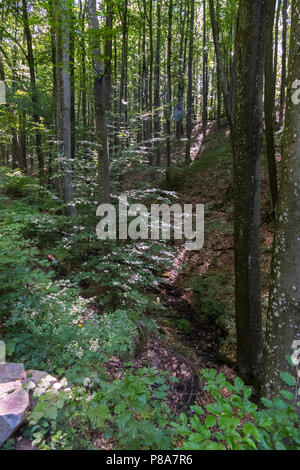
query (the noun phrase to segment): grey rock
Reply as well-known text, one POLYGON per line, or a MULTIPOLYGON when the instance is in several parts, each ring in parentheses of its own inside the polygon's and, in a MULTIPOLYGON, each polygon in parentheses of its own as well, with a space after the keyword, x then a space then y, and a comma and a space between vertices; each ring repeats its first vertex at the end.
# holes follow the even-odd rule
POLYGON ((26 378, 26 374, 24 370, 23 364, 7 363, 0 363, 0 383, 12 382, 16 380, 22 380, 26 378))
POLYGON ((39 397, 47 390, 51 387, 56 385, 58 383, 56 378, 50 375, 46 372, 37 370, 26 370, 27 380, 22 381, 24 384, 29 394, 30 405, 29 407, 31 411, 34 409, 37 404, 39 397))
POLYGON ((0 383, 0 446, 17 430, 26 419, 29 406, 29 397, 27 392, 23 390, 21 380, 17 380, 4 383, 0 383))

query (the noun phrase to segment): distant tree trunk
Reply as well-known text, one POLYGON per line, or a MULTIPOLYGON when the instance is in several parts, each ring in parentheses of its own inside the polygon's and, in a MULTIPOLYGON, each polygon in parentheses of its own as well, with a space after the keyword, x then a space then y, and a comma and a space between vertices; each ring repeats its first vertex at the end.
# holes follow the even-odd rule
MULTIPOLYGON (((300 59, 300 24, 299 20, 300 0, 292 0, 292 7, 291 31, 287 91, 287 104, 282 154, 281 181, 277 212, 277 223, 274 246, 271 274, 269 305, 266 336, 265 357, 264 394, 267 398, 279 398, 279 391, 288 387, 280 378, 280 371, 289 371, 292 375, 297 376, 296 361, 293 366, 287 362, 286 356, 292 356, 293 350, 300 350, 300 332, 299 323, 300 301, 300 242, 299 231, 300 209, 300 168, 299 164, 300 146, 300 92, 299 81, 300 59)), ((291 391, 297 401, 297 387, 291 387, 291 391)), ((295 377, 299 382, 299 377, 295 377)))
POLYGON ((273 67, 273 31, 276 1, 277 0, 269 0, 269 7, 268 20, 266 34, 267 39, 266 44, 265 73, 265 95, 264 100, 265 122, 268 166, 269 180, 272 208, 273 214, 275 214, 275 210, 278 194, 277 177, 277 173, 275 155, 274 130, 273 121, 274 116, 275 94, 274 72, 273 67))
POLYGON ((56 125, 57 113, 56 109, 57 99, 56 95, 57 91, 57 76, 56 71, 57 73, 56 62, 56 42, 55 19, 55 15, 54 0, 50 0, 49 3, 50 30, 51 38, 51 52, 52 70, 52 74, 53 84, 52 88, 53 98, 53 117, 55 132, 56 130, 56 125))
MULTIPOLYGON (((180 17, 180 42, 179 53, 178 76, 178 105, 179 103, 183 109, 184 89, 184 77, 185 73, 184 60, 183 56, 184 52, 185 32, 186 34, 185 28, 187 13, 187 1, 185 0, 185 8, 183 5, 183 0, 181 0, 180 9, 184 13, 180 17)), ((176 122, 176 139, 179 140, 182 134, 182 124, 183 118, 176 122)))
POLYGON ((20 138, 20 165, 22 170, 26 173, 28 173, 27 164, 27 135, 25 126, 26 122, 26 117, 25 113, 20 113, 19 118, 20 138))
POLYGON ((209 0, 210 12, 215 49, 217 61, 217 66, 220 83, 222 89, 224 101, 225 108, 228 121, 231 129, 233 125, 233 118, 231 105, 230 94, 228 88, 226 75, 224 67, 220 45, 219 40, 219 26, 215 15, 214 0, 209 0))
POLYGON ((71 156, 73 160, 75 157, 75 152, 76 138, 75 134, 76 130, 76 126, 75 119, 76 121, 75 108, 75 18, 73 10, 74 6, 73 0, 69 0, 70 18, 69 20, 70 24, 70 78, 71 100, 71 156))
POLYGON ((234 167, 234 234, 235 256, 235 298, 237 341, 237 363, 240 373, 247 383, 251 383, 257 386, 258 392, 262 377, 262 361, 263 357, 261 308, 260 291, 260 256, 259 245, 261 153, 263 132, 262 125, 262 107, 263 79, 265 52, 265 35, 268 0, 240 0, 238 18, 236 97, 234 127, 232 118, 232 140, 234 167))
POLYGON ((126 127, 127 123, 127 103, 125 104, 127 97, 127 59, 128 41, 127 18, 128 0, 124 0, 124 4, 121 5, 122 29, 122 50, 121 69, 120 86, 119 109, 120 117, 121 121, 126 127))
POLYGON ((282 59, 281 82, 280 102, 279 123, 281 127, 283 125, 283 121, 285 101, 286 78, 286 71, 287 49, 287 16, 288 0, 283 0, 282 15, 283 28, 282 35, 282 59))
POLYGON ((160 52, 161 30, 161 0, 157 0, 157 21, 156 44, 155 60, 154 73, 154 109, 155 107, 154 116, 154 130, 156 155, 156 164, 160 166, 160 143, 158 140, 160 137, 160 101, 160 52))
POLYGON ((192 96, 193 89, 193 65, 194 43, 194 0, 191 0, 190 5, 190 13, 189 36, 189 45, 188 68, 188 78, 187 101, 187 114, 186 133, 187 141, 186 146, 185 161, 187 165, 190 163, 190 156, 191 142, 192 128, 193 106, 193 94, 192 96))
POLYGON ((166 132, 167 136, 166 143, 166 181, 169 182, 170 180, 171 154, 171 108, 172 92, 171 69, 171 65, 172 43, 172 26, 173 4, 173 0, 169 0, 168 19, 168 27, 167 50, 167 96, 166 119, 166 132))
POLYGON ((68 0, 61 0, 56 4, 57 10, 57 35, 56 33, 57 44, 56 48, 57 54, 57 121, 58 139, 60 147, 60 170, 61 174, 60 181, 60 188, 61 196, 66 205, 66 213, 72 216, 75 212, 75 207, 70 202, 73 196, 72 177, 71 132, 71 92, 70 69, 70 17, 68 9, 68 0))
POLYGON ((109 170, 109 161, 108 144, 106 120, 105 105, 105 87, 104 68, 101 59, 101 51, 99 37, 99 24, 97 15, 96 0, 88 0, 88 13, 89 25, 91 36, 91 48, 93 56, 94 80, 94 96, 97 142, 99 146, 98 157, 98 169, 99 193, 99 202, 104 203, 109 203, 111 192, 109 170))
POLYGON ((27 0, 22 0, 22 12, 23 18, 24 32, 26 37, 27 47, 27 59, 29 67, 30 78, 33 107, 33 118, 36 124, 36 147, 38 159, 39 175, 41 185, 44 181, 44 158, 41 146, 42 144, 42 139, 40 129, 40 117, 38 111, 39 101, 36 83, 35 66, 35 62, 33 52, 31 31, 29 25, 28 15, 27 8, 27 0))
MULTIPOLYGON (((278 38, 279 26, 279 22, 281 7, 281 1, 283 0, 277 0, 276 15, 275 24, 275 28, 274 49, 274 79, 273 77, 274 83, 275 97, 276 99, 276 93, 277 77, 278 57, 278 38)), ((274 105, 274 120, 275 124, 277 121, 276 108, 274 105)))
POLYGON ((113 0, 106 0, 106 36, 104 49, 105 61, 105 91, 106 109, 108 112, 111 108, 111 85, 112 79, 111 81, 112 69, 111 65, 112 59, 112 39, 113 17, 113 0))
POLYGON ((203 56, 202 79, 202 86, 203 104, 202 119, 203 137, 205 138, 206 137, 207 125, 207 99, 208 95, 207 82, 207 57, 208 59, 207 47, 206 40, 207 42, 206 33, 206 0, 203 0, 203 56))
POLYGON ((80 0, 81 22, 81 31, 82 37, 80 45, 81 55, 81 75, 80 79, 81 97, 81 113, 82 119, 83 135, 86 135, 87 121, 87 96, 86 89, 87 85, 86 74, 86 52, 85 29, 86 7, 86 3, 83 7, 82 0, 80 0))

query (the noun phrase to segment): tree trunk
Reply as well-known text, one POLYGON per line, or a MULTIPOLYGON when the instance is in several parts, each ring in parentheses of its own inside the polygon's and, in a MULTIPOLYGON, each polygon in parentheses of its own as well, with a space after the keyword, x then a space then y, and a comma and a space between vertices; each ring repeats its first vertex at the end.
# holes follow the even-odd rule
POLYGON ((156 161, 156 165, 160 165, 160 143, 158 139, 160 138, 160 102, 160 52, 161 30, 161 0, 157 0, 157 22, 156 45, 154 73, 154 127, 155 147, 156 151, 155 153, 156 161))
POLYGON ((106 36, 104 49, 105 61, 105 101, 106 111, 110 111, 111 107, 111 85, 112 79, 111 81, 112 69, 111 65, 112 59, 112 39, 113 17, 113 0, 106 0, 106 36))
POLYGON ((286 78, 286 71, 287 49, 287 14, 288 0, 283 0, 282 15, 283 28, 282 35, 282 59, 281 82, 280 102, 279 123, 281 127, 283 125, 283 121, 285 101, 286 78))
POLYGON ((40 117, 38 111, 39 101, 36 83, 35 68, 35 64, 33 52, 31 31, 29 25, 28 15, 27 8, 27 0, 22 0, 22 12, 23 18, 24 32, 26 37, 27 47, 27 59, 29 67, 31 87, 32 98, 33 106, 33 118, 36 124, 36 147, 38 159, 39 175, 41 185, 44 181, 44 158, 41 146, 42 142, 41 133, 39 128, 40 126, 40 117))
POLYGON ((166 143, 166 181, 169 182, 170 180, 171 153, 171 108, 172 92, 171 69, 171 65, 172 43, 172 30, 173 0, 169 0, 168 19, 168 30, 167 53, 167 95, 166 118, 166 132, 167 136, 166 143))
MULTIPOLYGON (((299 20, 300 0, 292 0, 292 14, 287 93, 287 104, 282 156, 282 170, 277 215, 277 223, 272 264, 270 290, 269 306, 266 336, 265 359, 264 394, 267 398, 279 397, 279 391, 289 387, 280 380, 280 371, 288 371, 296 377, 297 360, 292 365, 287 362, 286 356, 291 356, 294 348, 300 352, 300 332, 299 323, 300 301, 300 240, 299 231, 300 209, 300 167, 299 163, 300 147, 300 94, 299 90, 300 50, 300 25, 299 20)), ((291 392, 295 395, 295 388, 291 387, 291 392)))
POLYGON ((203 0, 203 52, 202 83, 203 105, 202 118, 203 138, 207 137, 206 136, 207 126, 207 100, 208 96, 207 81, 207 59, 208 57, 206 41, 206 0, 203 0))
POLYGON ((60 188, 61 196, 66 205, 66 213, 72 216, 75 212, 75 207, 70 202, 73 196, 72 177, 72 165, 71 126, 71 91, 70 68, 70 17, 68 9, 68 0, 61 0, 56 4, 57 10, 57 32, 56 37, 57 41, 57 45, 56 49, 57 53, 57 125, 59 146, 60 164, 60 170, 61 174, 60 181, 60 188))
POLYGON ((187 112, 186 135, 187 139, 185 157, 185 162, 188 166, 190 163, 190 155, 191 143, 192 127, 193 105, 193 97, 192 93, 193 83, 193 68, 194 38, 194 0, 191 0, 190 7, 190 14, 189 37, 189 46, 188 69, 188 78, 187 101, 187 112))
POLYGON ((268 0, 240 0, 238 19, 236 97, 234 126, 232 126, 232 137, 234 176, 234 234, 235 256, 235 296, 237 343, 237 363, 240 373, 247 383, 251 383, 259 387, 262 377, 262 332, 260 286, 260 258, 259 245, 261 153, 263 132, 262 125, 262 105, 263 79, 265 52, 265 31, 268 0))
POLYGON ((269 0, 269 5, 268 20, 266 34, 267 39, 266 44, 265 73, 265 96, 264 101, 265 123, 265 129, 267 149, 267 154, 268 168, 270 192, 271 195, 272 211, 274 215, 278 195, 277 176, 275 153, 274 133, 273 122, 274 115, 275 95, 274 70, 273 69, 273 31, 276 1, 277 0, 269 0))
POLYGON ((217 66, 220 83, 222 89, 224 101, 225 108, 228 121, 231 129, 232 129, 233 125, 233 118, 229 91, 228 89, 226 75, 224 67, 220 45, 219 40, 219 27, 215 15, 214 0, 209 0, 210 12, 214 43, 217 61, 217 66))
POLYGON ((88 0, 88 13, 89 25, 91 36, 91 48, 93 56, 94 80, 94 96, 95 114, 97 141, 99 146, 98 157, 98 169, 99 191, 99 203, 109 203, 111 192, 109 170, 109 157, 105 106, 105 85, 104 68, 101 59, 101 53, 99 37, 99 24, 97 15, 96 0, 88 0))

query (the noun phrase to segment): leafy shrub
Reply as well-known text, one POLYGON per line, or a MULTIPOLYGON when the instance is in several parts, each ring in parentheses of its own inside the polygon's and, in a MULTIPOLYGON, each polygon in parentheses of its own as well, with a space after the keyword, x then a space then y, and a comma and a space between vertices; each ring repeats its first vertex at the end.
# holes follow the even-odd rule
POLYGON ((85 371, 100 364, 112 354, 118 354, 127 357, 134 348, 134 341, 138 334, 135 322, 128 316, 126 312, 121 310, 100 316, 87 306, 92 300, 82 299, 79 288, 67 282, 50 281, 46 284, 35 284, 36 295, 29 298, 20 298, 15 302, 12 315, 7 321, 7 326, 11 331, 6 338, 7 342, 13 341, 15 345, 14 352, 15 358, 25 361, 27 368, 46 368, 50 372, 57 372, 65 375, 74 381, 78 373, 86 373, 85 371))
POLYGON ((208 320, 215 324, 226 328, 228 320, 226 317, 232 315, 232 311, 228 310, 228 299, 225 298, 231 293, 232 286, 228 285, 230 279, 225 275, 214 271, 210 271, 203 275, 197 275, 192 278, 191 284, 193 291, 193 301, 194 307, 202 313, 204 320, 208 320))
MULTIPOLYGON (((240 378, 236 378, 232 385, 226 378, 225 374, 219 374, 213 369, 207 369, 201 372, 206 382, 205 389, 214 397, 214 402, 205 406, 206 412, 199 406, 191 407, 193 417, 188 422, 188 417, 184 414, 180 414, 180 423, 172 423, 178 433, 185 440, 181 448, 185 450, 224 450, 228 449, 235 450, 273 450, 300 449, 300 421, 295 411, 295 405, 279 398, 272 400, 263 399, 262 401, 266 408, 259 410, 257 406, 249 400, 251 393, 251 388, 246 386, 240 378), (226 390, 226 396, 222 391, 226 390)), ((286 373, 281 376, 289 385, 293 377, 286 373)), ((289 400, 295 399, 288 391, 281 391, 282 395, 289 400)))
POLYGON ((169 449, 171 445, 173 432, 169 425, 170 411, 164 401, 168 391, 168 386, 165 382, 165 373, 152 369, 143 368, 136 371, 129 367, 120 379, 116 379, 110 382, 106 380, 98 380, 94 382, 88 377, 83 380, 83 386, 65 390, 56 393, 49 391, 39 399, 38 405, 29 417, 30 431, 36 445, 44 449, 76 449, 93 447, 88 429, 92 429, 101 433, 106 440, 112 438, 117 441, 116 448, 123 449, 169 449))

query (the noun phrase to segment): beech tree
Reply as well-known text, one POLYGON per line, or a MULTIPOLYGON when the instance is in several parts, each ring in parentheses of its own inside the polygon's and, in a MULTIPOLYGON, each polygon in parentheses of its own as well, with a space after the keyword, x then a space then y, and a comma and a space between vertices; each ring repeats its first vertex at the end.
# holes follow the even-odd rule
POLYGON ((105 107, 105 80, 104 67, 101 58, 101 51, 99 37, 99 24, 98 20, 96 0, 88 0, 88 7, 87 5, 90 33, 90 38, 93 57, 94 79, 94 95, 95 115, 97 142, 99 147, 98 154, 98 171, 99 193, 99 202, 106 203, 110 201, 110 195, 111 191, 110 187, 109 166, 109 153, 108 142, 105 107))
POLYGON ((241 0, 239 5, 237 37, 237 67, 235 99, 235 109, 232 115, 232 134, 234 185, 234 235, 235 257, 235 297, 237 341, 237 363, 240 372, 247 382, 259 386, 262 377, 263 357, 262 321, 261 316, 259 226, 260 228, 260 191, 261 154, 263 133, 262 124, 262 103, 263 79, 268 1, 261 0, 255 1, 241 0))
POLYGON ((75 210, 74 206, 70 204, 73 195, 72 178, 72 154, 71 131, 71 89, 70 66, 70 19, 69 4, 67 0, 60 0, 56 5, 56 21, 57 25, 56 38, 56 56, 57 78, 57 90, 56 94, 57 102, 57 135, 59 144, 60 180, 60 191, 61 197, 66 205, 66 210, 68 214, 74 214, 75 210))
MULTIPOLYGON (((300 7, 300 0, 292 0, 292 17, 288 71, 287 88, 287 104, 282 155, 281 181, 278 204, 276 229, 271 273, 270 294, 266 336, 265 357, 264 393, 269 398, 278 397, 283 384, 280 378, 280 372, 289 371, 292 375, 296 375, 296 364, 290 364, 285 357, 291 356, 294 350, 300 348, 300 332, 299 325, 300 303, 300 235, 299 231, 300 217, 300 82, 299 74, 300 66, 300 25, 299 21, 300 7)), ((296 391, 291 388, 292 393, 296 391)))

